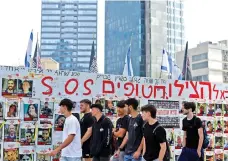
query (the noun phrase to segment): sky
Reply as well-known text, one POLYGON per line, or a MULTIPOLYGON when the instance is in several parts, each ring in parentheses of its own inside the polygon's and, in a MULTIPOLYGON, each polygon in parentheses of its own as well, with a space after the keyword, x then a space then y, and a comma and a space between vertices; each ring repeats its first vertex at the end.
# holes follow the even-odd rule
MULTIPOLYGON (((0 65, 11 65, 15 66, 24 64, 24 59, 28 43, 30 33, 33 28, 34 35, 33 52, 35 49, 35 45, 37 38, 37 33, 40 33, 41 21, 41 0, 1 0, 0 11, 0 18, 1 22, 0 29, 0 65)), ((226 17, 227 13, 228 0, 184 0, 184 8, 185 33, 186 41, 189 41, 189 47, 195 47, 199 42, 209 41, 216 42, 220 40, 228 39, 228 22, 226 17)), ((98 62, 98 67, 99 73, 103 73, 104 69, 104 16, 105 10, 104 0, 98 0, 98 44, 97 48, 98 62)))

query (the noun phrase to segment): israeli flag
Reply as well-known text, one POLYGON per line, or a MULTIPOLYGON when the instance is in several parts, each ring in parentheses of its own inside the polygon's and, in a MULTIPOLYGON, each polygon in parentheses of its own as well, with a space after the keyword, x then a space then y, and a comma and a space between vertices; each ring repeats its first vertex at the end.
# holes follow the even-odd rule
POLYGON ((25 63, 25 67, 30 67, 30 64, 32 52, 33 37, 33 31, 31 31, 29 40, 26 52, 25 58, 25 62, 23 63, 25 63))
POLYGON ((166 51, 165 50, 164 48, 163 50, 162 60, 161 67, 161 72, 166 72, 170 73, 169 63, 168 59, 168 55, 166 51))
POLYGON ((129 48, 127 54, 125 58, 125 63, 123 73, 124 76, 133 76, 133 70, 131 60, 130 54, 131 52, 131 44, 130 42, 129 48))
POLYGON ((182 80, 182 73, 180 69, 177 65, 178 64, 173 63, 173 67, 171 68, 173 68, 172 73, 172 79, 175 80, 182 80))

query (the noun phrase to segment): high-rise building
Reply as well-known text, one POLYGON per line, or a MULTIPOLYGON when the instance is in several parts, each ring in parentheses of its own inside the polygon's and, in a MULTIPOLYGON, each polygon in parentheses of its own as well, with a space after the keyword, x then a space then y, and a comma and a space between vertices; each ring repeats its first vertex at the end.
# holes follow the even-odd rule
POLYGON ((51 57, 60 64, 60 70, 67 70, 88 71, 90 59, 92 44, 94 40, 95 44, 95 50, 97 50, 97 0, 42 0, 41 31, 41 57, 51 57))
POLYGON ((132 35, 132 43, 131 56, 134 75, 139 76, 146 76, 155 78, 159 78, 161 69, 162 53, 163 49, 164 49, 175 58, 175 52, 183 50, 185 45, 184 38, 183 7, 183 0, 150 1, 143 1, 139 0, 133 1, 109 1, 107 0, 105 6, 105 73, 110 74, 122 74, 126 56, 131 37, 132 35))
MULTIPOLYGON (((189 49, 188 50, 189 59, 190 63, 190 67, 192 72, 193 80, 196 81, 207 81, 219 83, 228 83, 228 40, 224 40, 222 41, 217 42, 219 43, 205 42, 201 43, 196 46, 196 47, 189 49)), ((176 53, 177 59, 177 63, 180 67, 182 70, 185 50, 176 53)))

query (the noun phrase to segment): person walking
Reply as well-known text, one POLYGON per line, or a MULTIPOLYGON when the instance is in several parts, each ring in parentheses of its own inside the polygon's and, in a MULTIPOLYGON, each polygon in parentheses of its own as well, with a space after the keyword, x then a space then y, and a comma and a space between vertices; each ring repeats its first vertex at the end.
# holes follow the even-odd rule
MULTIPOLYGON (((116 142, 116 147, 119 148, 119 147, 122 143, 127 131, 128 127, 129 117, 126 112, 127 112, 125 108, 125 102, 124 100, 117 102, 117 112, 119 117, 116 123, 116 128, 113 129, 113 134, 115 138, 116 136, 117 141, 116 142)), ((125 149, 125 147, 123 147, 120 151, 119 155, 114 155, 112 161, 124 161, 125 149)))
POLYGON ((119 155, 121 150, 125 147, 125 152, 124 161, 141 161, 142 157, 143 141, 143 124, 144 124, 143 120, 141 116, 138 112, 137 110, 138 108, 138 101, 134 98, 129 98, 129 99, 125 101, 125 105, 129 114, 132 116, 130 117, 128 127, 126 135, 123 141, 115 155, 119 155))
POLYGON ((82 154, 81 143, 81 135, 80 126, 79 122, 76 117, 72 115, 71 111, 73 107, 73 102, 69 99, 63 99, 59 104, 60 108, 60 112, 66 117, 63 130, 63 143, 58 147, 55 150, 51 151, 49 155, 51 156, 55 156, 57 154, 61 151, 61 157, 60 161, 81 161, 82 154))
POLYGON ((203 151, 202 147, 204 138, 202 122, 199 117, 194 116, 193 112, 195 111, 196 107, 195 103, 193 102, 185 102, 182 110, 184 115, 188 115, 183 119, 182 124, 182 129, 184 132, 183 142, 183 146, 181 154, 178 161, 203 161, 203 151))
POLYGON ((84 160, 85 161, 91 161, 92 159, 91 155, 90 154, 90 144, 92 132, 92 126, 95 120, 94 119, 90 111, 91 105, 91 101, 87 99, 84 99, 80 101, 80 112, 84 114, 80 121, 81 130, 81 134, 82 152, 82 156, 84 160))
POLYGON ((170 152, 168 148, 169 148, 167 142, 166 136, 166 132, 164 128, 160 125, 156 118, 157 111, 154 105, 148 105, 150 104, 143 106, 141 110, 142 112, 142 116, 144 121, 146 122, 143 129, 144 129, 144 134, 143 141, 144 139, 143 150, 143 156, 144 160, 149 161, 169 161, 170 159, 170 152))
POLYGON ((96 119, 92 127, 92 134, 90 148, 90 152, 93 157, 93 161, 109 161, 112 153, 112 133, 113 125, 110 119, 105 116, 102 114, 103 106, 100 104, 93 104, 91 106, 92 112, 91 112, 93 117, 94 116, 96 119))

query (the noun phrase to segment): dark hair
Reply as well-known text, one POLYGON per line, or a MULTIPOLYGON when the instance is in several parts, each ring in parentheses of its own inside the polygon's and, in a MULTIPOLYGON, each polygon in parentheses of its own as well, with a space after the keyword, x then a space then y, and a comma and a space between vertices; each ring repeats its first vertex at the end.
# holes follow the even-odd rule
POLYGON ((122 100, 117 103, 117 107, 122 108, 126 107, 125 106, 125 100, 122 100))
POLYGON ((157 110, 155 106, 150 104, 146 105, 141 108, 142 113, 143 111, 147 112, 150 112, 152 118, 155 119, 156 117, 157 110))
POLYGON ((130 98, 126 100, 125 103, 126 105, 130 106, 131 105, 135 111, 136 109, 137 111, 138 105, 138 101, 134 98, 130 98))
POLYGON ((99 99, 98 98, 95 102, 95 104, 101 104, 101 100, 99 99))
POLYGON ((184 109, 188 109, 186 110, 191 109, 192 109, 192 112, 194 112, 196 108, 196 106, 194 102, 185 102, 184 105, 184 109))
POLYGON ((220 124, 221 124, 221 121, 219 119, 217 123, 220 124))
POLYGON ((91 102, 89 99, 84 99, 80 101, 80 103, 84 103, 89 105, 90 107, 92 103, 91 102))
POLYGON ((65 99, 61 100, 61 102, 59 104, 59 106, 66 106, 68 111, 71 111, 73 107, 73 102, 69 99, 65 99))
POLYGON ((207 126, 212 123, 209 121, 207 122, 207 126))
POLYGON ((103 107, 101 104, 93 104, 92 103, 91 108, 98 108, 102 113, 103 107))

